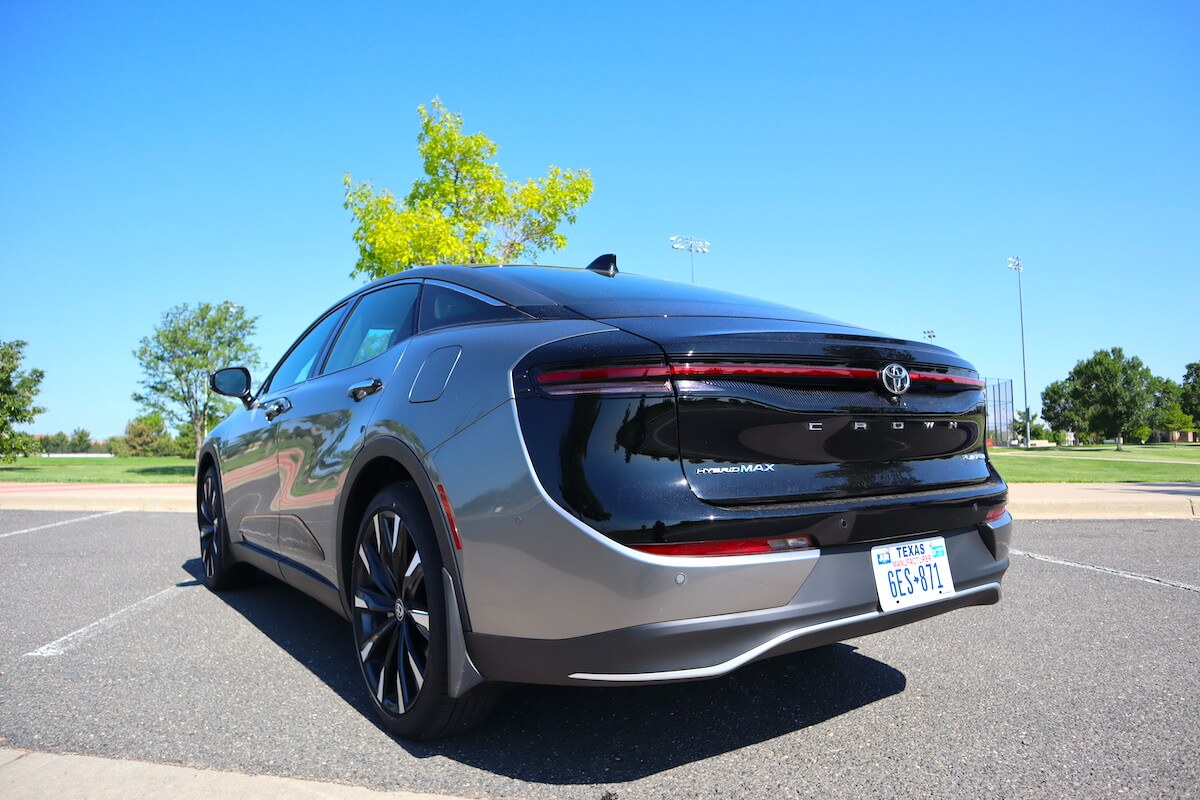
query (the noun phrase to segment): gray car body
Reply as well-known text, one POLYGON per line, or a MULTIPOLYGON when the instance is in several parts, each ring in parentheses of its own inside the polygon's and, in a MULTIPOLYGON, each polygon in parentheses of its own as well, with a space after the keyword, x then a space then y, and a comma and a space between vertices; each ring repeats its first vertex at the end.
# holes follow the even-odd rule
MULTIPOLYGON (((442 328, 414 335, 372 359, 342 371, 318 375, 288 389, 260 393, 216 427, 201 449, 201 473, 209 461, 218 467, 225 495, 226 519, 234 555, 301 589, 348 618, 348 554, 368 495, 390 480, 412 480, 420 491, 439 539, 451 605, 459 614, 450 626, 451 684, 454 695, 485 679, 556 683, 653 683, 718 676, 754 659, 882 629, 961 606, 996 602, 1005 567, 1011 518, 1006 514, 990 525, 999 552, 991 553, 973 530, 946 536, 957 594, 930 606, 885 615, 878 610, 868 569, 839 569, 841 562, 814 549, 755 556, 694 558, 653 555, 626 547, 593 530, 557 505, 542 487, 530 463, 516 409, 511 370, 530 351, 549 342, 613 330, 608 324, 586 319, 533 319, 442 328), (587 655, 608 650, 605 637, 617 636, 621 645, 682 632, 699 633, 700 648, 645 648, 645 656, 624 661, 587 655), (359 400, 349 395, 350 387, 379 380, 384 388, 359 400), (730 638, 729 629, 747 631, 776 616, 789 622, 730 638), (438 494, 439 486, 451 504, 460 548, 438 494), (270 421, 265 411, 279 401, 288 408, 270 421), (538 648, 549 649, 540 664, 526 664, 538 648), (508 652, 505 642, 523 642, 534 648, 508 652)), ((406 272, 399 281, 435 280, 453 285, 454 267, 406 272)), ((334 305, 343 306, 377 283, 334 305)))

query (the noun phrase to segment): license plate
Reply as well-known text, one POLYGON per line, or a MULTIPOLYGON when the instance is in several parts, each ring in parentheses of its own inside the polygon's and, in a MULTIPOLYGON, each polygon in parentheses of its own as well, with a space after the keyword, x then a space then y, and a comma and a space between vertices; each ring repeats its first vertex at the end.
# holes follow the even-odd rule
POLYGON ((955 591, 943 537, 931 538, 875 547, 871 551, 871 558, 880 605, 884 612, 897 610, 929 602, 951 594, 955 591))

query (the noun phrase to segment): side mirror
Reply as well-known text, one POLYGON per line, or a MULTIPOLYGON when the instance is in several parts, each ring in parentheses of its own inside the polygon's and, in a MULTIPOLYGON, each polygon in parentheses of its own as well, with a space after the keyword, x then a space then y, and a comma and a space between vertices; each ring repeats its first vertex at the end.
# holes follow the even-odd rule
POLYGON ((251 395, 251 376, 247 368, 241 367, 229 367, 215 371, 209 375, 209 387, 218 394, 237 398, 242 401, 244 406, 249 407, 249 402, 251 395))

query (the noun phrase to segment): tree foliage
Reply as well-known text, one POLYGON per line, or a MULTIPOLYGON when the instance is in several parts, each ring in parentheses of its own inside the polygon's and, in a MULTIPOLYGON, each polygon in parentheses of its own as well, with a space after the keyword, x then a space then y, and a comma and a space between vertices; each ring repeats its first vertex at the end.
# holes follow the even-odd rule
POLYGON ((68 442, 68 452, 75 453, 87 453, 91 446, 91 435, 88 430, 81 428, 77 428, 73 430, 68 442))
POLYGON ((1081 440, 1084 435, 1088 433, 1086 417, 1087 409, 1081 402, 1077 402, 1076 393, 1072 391, 1073 386, 1067 379, 1051 383, 1043 391, 1041 397, 1043 418, 1056 431, 1074 431, 1077 435, 1077 440, 1081 440))
POLYGON ((1200 362, 1194 362, 1186 365, 1184 378, 1181 387, 1181 391, 1179 400, 1182 411, 1191 416, 1196 420, 1200 420, 1200 362))
POLYGON ((494 159, 498 146, 482 133, 464 134, 462 115, 448 111, 436 97, 429 108, 419 106, 420 130, 417 140, 424 176, 414 182, 408 195, 400 201, 387 189, 376 190, 372 182, 354 182, 349 173, 344 177, 345 205, 358 222, 353 238, 359 248, 359 259, 352 273, 377 278, 416 266, 438 263, 465 264, 534 260, 539 253, 561 249, 568 242, 560 227, 576 222, 576 211, 588 201, 594 188, 589 170, 565 170, 551 165, 545 177, 510 182, 494 159))
POLYGON ((1056 386, 1047 403, 1047 393, 1043 393, 1043 414, 1057 427, 1056 419, 1080 417, 1084 421, 1081 429, 1116 439, 1119 450, 1124 438, 1144 439, 1148 434, 1156 388, 1161 388, 1160 382, 1137 356, 1126 358, 1122 348, 1095 351, 1092 357, 1077 363, 1061 386, 1056 386))
POLYGON ((194 437, 195 451, 199 450, 211 421, 229 413, 232 403, 212 393, 208 387, 208 375, 220 367, 238 365, 253 368, 259 364, 258 349, 248 341, 255 331, 257 317, 249 317, 242 306, 229 301, 218 305, 200 303, 194 308, 187 304, 175 306, 163 314, 160 323, 149 336, 143 338, 134 354, 142 366, 141 391, 134 394, 132 398, 158 414, 163 423, 189 427, 194 437))
POLYGON ((45 374, 41 369, 21 370, 26 342, 19 340, 9 341, 0 341, 0 463, 13 461, 18 456, 37 453, 38 445, 34 437, 27 433, 16 430, 16 426, 32 423, 35 417, 46 409, 33 404, 45 374))

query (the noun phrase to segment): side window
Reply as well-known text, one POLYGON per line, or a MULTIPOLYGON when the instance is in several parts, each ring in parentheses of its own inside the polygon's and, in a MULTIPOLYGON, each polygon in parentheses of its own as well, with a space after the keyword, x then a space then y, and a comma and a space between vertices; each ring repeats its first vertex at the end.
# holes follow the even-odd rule
POLYGON ((448 287, 429 282, 425 287, 421 302, 420 326, 422 331, 453 325, 520 319, 524 319, 525 315, 508 306, 495 301, 488 301, 448 287))
POLYGON ((353 310, 334 344, 323 373, 335 372, 359 364, 377 356, 414 334, 417 298, 420 288, 419 283, 413 282, 390 286, 363 296, 353 310))
POLYGON ((277 391, 306 381, 316 373, 316 361, 325 343, 341 318, 344 305, 325 316, 297 342, 276 369, 270 381, 268 391, 277 391))

